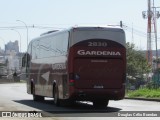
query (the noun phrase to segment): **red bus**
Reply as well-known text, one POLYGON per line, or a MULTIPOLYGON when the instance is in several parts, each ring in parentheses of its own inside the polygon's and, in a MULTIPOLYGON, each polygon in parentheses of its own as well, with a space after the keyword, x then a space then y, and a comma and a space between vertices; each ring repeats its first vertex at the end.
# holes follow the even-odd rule
POLYGON ((93 102, 93 106, 102 106, 107 107, 109 100, 119 100, 124 98, 125 91, 126 69, 126 57, 125 38, 125 34, 123 29, 119 27, 72 27, 72 28, 60 31, 55 31, 46 33, 35 39, 31 41, 28 47, 27 58, 23 58, 23 66, 26 66, 27 90, 28 94, 33 94, 33 99, 36 101, 40 100, 44 100, 44 97, 53 97, 55 105, 60 105, 64 101, 89 101, 93 102), (27 60, 27 62, 24 61, 27 60))

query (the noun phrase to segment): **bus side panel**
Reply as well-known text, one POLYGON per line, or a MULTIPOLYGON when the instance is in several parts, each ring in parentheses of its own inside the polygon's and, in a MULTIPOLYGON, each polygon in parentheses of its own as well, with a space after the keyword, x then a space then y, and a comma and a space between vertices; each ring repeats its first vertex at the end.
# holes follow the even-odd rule
POLYGON ((31 84, 33 81, 34 89, 34 94, 37 95, 51 97, 53 97, 53 90, 54 82, 56 83, 56 87, 57 85, 60 92, 59 93, 59 97, 63 99, 66 94, 68 93, 63 91, 67 89, 62 85, 66 83, 67 69, 66 65, 67 66, 66 62, 67 58, 68 40, 68 35, 69 35, 68 31, 61 31, 63 32, 58 32, 51 34, 53 33, 43 36, 42 36, 31 41, 29 46, 31 46, 28 50, 31 55, 30 66, 28 66, 30 72, 28 77, 27 84, 27 89, 28 93, 31 93, 32 89, 31 84))
MULTIPOLYGON (((49 97, 53 97, 53 91, 54 83, 56 83, 56 87, 57 85, 59 91, 59 95, 60 99, 64 99, 64 96, 67 94, 63 94, 67 92, 67 91, 68 90, 64 91, 66 89, 63 84, 67 85, 66 84, 67 80, 66 65, 65 63, 58 63, 58 62, 54 64, 49 64, 45 63, 41 64, 33 63, 31 65, 32 67, 30 77, 30 82, 33 82, 35 86, 35 94, 37 95, 49 97)), ((53 59, 55 58, 51 58, 49 59, 53 59)))

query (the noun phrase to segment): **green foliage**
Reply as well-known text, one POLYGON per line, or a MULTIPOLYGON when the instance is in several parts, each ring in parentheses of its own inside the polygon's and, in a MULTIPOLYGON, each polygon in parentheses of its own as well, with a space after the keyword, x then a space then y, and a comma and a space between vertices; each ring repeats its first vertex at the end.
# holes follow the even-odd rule
POLYGON ((145 73, 149 73, 151 71, 151 67, 147 64, 147 61, 144 54, 142 52, 135 49, 135 45, 134 44, 130 44, 129 41, 126 45, 127 51, 127 75, 130 76, 134 77, 143 75, 145 73))
POLYGON ((137 90, 130 92, 132 91, 128 92, 127 96, 128 94, 128 97, 132 98, 137 97, 150 98, 160 98, 160 89, 152 89, 145 88, 137 90))
POLYGON ((159 83, 158 83, 155 81, 151 81, 146 84, 146 88, 151 89, 158 89, 159 87, 159 83))

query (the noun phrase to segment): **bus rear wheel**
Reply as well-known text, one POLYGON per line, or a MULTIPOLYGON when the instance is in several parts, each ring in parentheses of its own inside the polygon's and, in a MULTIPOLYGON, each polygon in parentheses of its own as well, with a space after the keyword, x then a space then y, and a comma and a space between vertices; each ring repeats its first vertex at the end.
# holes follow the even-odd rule
POLYGON ((60 101, 58 91, 59 93, 58 88, 55 88, 53 92, 54 102, 54 103, 56 106, 60 106, 60 101))
POLYGON ((37 95, 33 94, 33 100, 36 101, 44 101, 44 97, 42 96, 37 95))
POLYGON ((36 101, 44 101, 44 97, 43 96, 35 95, 35 84, 34 86, 33 82, 31 82, 31 94, 33 94, 33 100, 36 101))
POLYGON ((106 108, 108 106, 109 100, 96 100, 94 101, 93 102, 93 106, 96 108, 106 108))

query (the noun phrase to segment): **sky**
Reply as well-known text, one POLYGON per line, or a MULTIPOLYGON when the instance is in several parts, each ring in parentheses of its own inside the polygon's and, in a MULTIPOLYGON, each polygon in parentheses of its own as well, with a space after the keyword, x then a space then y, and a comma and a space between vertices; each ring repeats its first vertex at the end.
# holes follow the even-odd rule
MULTIPOLYGON (((28 42, 37 37, 41 34, 48 31, 55 29, 64 29, 72 26, 83 25, 119 25, 120 21, 122 21, 124 25, 124 29, 126 33, 126 41, 134 43, 136 46, 136 48, 142 50, 147 49, 147 19, 143 19, 142 15, 142 11, 147 11, 147 0, 0 0, 0 47, 4 50, 4 45, 10 41, 14 42, 12 41, 18 40, 20 45, 20 51, 24 53, 27 49, 27 29, 25 23, 28 27, 28 42)), ((157 33, 160 37, 160 19, 157 19, 157 33)), ((155 7, 160 7, 160 1, 155 0, 155 7)), ((156 48, 153 40, 152 49, 156 48)), ((160 43, 160 39, 158 39, 158 43, 160 43)), ((160 44, 157 48, 160 49, 160 44)))

